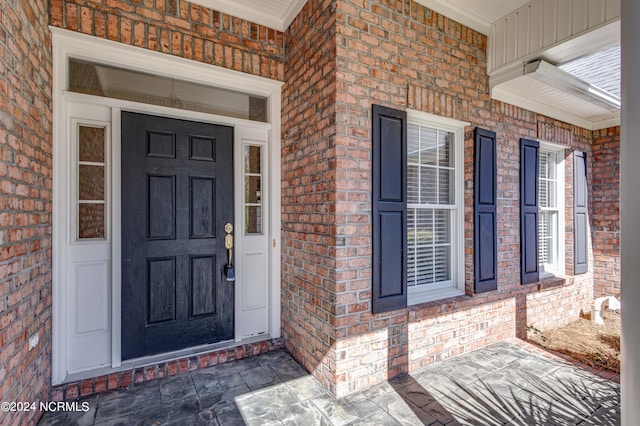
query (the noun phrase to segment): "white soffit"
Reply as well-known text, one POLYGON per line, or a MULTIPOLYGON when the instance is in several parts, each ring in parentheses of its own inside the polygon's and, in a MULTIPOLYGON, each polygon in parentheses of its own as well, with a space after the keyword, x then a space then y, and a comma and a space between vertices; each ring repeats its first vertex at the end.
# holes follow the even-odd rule
POLYGON ((190 0, 191 2, 243 19, 274 29, 280 31, 285 31, 308 0, 190 0))
POLYGON ((458 22, 483 34, 488 35, 492 24, 499 19, 511 13, 529 2, 531 0, 485 0, 481 1, 475 0, 414 0, 417 2, 445 16, 458 22))
POLYGON ((514 105, 578 126, 592 130, 620 125, 620 110, 605 107, 586 101, 579 95, 560 90, 529 75, 522 75, 519 77, 513 78, 492 88, 491 93, 491 98, 514 105))

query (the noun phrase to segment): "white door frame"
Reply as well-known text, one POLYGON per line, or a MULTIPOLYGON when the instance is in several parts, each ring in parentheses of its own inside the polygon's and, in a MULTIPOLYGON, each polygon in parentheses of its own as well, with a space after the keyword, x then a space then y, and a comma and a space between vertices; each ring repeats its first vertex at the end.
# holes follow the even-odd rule
MULTIPOLYGON (((68 282, 67 269, 68 257, 67 250, 69 237, 67 176, 68 158, 67 145, 69 141, 68 126, 69 118, 67 104, 72 103, 94 104, 111 108, 112 207, 111 234, 112 239, 111 264, 111 328, 112 334, 111 369, 121 367, 120 337, 121 331, 121 294, 120 187, 120 112, 124 110, 233 126, 234 130, 234 164, 236 211, 236 228, 241 228, 243 214, 238 207, 243 194, 241 186, 243 139, 253 142, 258 134, 266 134, 264 146, 267 170, 265 186, 269 194, 265 206, 268 231, 267 240, 268 286, 268 337, 280 338, 280 284, 281 178, 281 82, 176 57, 53 27, 50 27, 53 37, 53 195, 52 245, 53 269, 52 306, 52 384, 56 385, 67 381, 67 346, 65 329, 68 318, 66 296, 68 282), (67 92, 68 57, 149 73, 149 65, 154 64, 154 74, 266 97, 268 104, 268 124, 222 116, 67 92)), ((242 316, 236 308, 235 341, 241 341, 246 336, 243 331, 242 316)), ((237 249, 236 258, 242 251, 242 238, 238 238, 241 230, 236 230, 237 249)), ((237 308, 242 302, 242 292, 236 288, 235 304, 237 308)), ((92 377, 92 370, 83 375, 92 377)))

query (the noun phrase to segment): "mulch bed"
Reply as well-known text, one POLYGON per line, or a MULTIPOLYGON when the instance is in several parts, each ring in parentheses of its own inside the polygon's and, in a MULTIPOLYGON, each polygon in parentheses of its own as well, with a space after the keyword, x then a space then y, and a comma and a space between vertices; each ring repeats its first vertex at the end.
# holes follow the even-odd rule
POLYGON ((621 317, 620 312, 603 310, 604 325, 596 325, 587 318, 582 318, 564 327, 553 330, 542 332, 532 327, 528 327, 528 339, 538 345, 556 352, 562 353, 580 361, 586 365, 603 368, 620 374, 620 341, 621 317))

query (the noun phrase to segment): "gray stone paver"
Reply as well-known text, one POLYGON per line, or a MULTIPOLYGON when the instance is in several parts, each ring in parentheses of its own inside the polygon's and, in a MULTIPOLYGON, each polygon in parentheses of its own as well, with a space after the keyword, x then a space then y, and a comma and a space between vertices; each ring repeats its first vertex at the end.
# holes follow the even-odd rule
POLYGON ((278 419, 285 425, 289 425, 293 426, 298 425, 312 425, 331 426, 331 422, 309 401, 304 401, 279 408, 275 413, 278 419))
POLYGON ((339 399, 332 398, 322 386, 283 350, 261 355, 142 384, 129 389, 107 393, 89 398, 90 410, 86 413, 46 413, 40 421, 40 426, 61 425, 110 425, 202 425, 223 426, 246 425, 310 425, 333 426, 379 425, 542 425, 618 425, 620 421, 620 388, 618 384, 566 363, 542 356, 507 341, 454 358, 440 362, 374 387, 358 394, 339 399))

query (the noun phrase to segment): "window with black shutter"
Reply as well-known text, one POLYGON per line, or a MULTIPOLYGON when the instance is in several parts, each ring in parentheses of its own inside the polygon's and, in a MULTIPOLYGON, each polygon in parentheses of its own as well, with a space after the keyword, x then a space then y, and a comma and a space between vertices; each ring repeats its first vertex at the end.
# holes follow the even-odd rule
POLYGON ((372 117, 373 121, 373 186, 372 191, 373 203, 372 207, 373 229, 373 283, 372 310, 374 314, 407 307, 407 244, 406 240, 407 206, 406 186, 407 176, 407 117, 406 112, 380 106, 374 104, 372 117))
POLYGON ((414 111, 404 112, 374 105, 373 117, 373 312, 378 313, 415 304, 464 294, 463 203, 463 131, 465 123, 414 111))
MULTIPOLYGON (((565 188, 564 160, 566 155, 566 147, 549 143, 522 139, 521 144, 521 226, 522 284, 535 282, 547 277, 564 275, 565 271, 565 188)), ((576 185, 574 191, 574 201, 581 198, 576 185)), ((579 227, 575 227, 575 238, 580 240, 579 227)))
POLYGON ((496 198, 497 186, 496 153, 496 133, 476 127, 475 136, 475 178, 474 217, 474 234, 475 274, 474 287, 476 293, 497 290, 497 220, 496 211, 497 203, 496 198))
POLYGON ((586 157, 586 153, 579 151, 573 151, 574 166, 573 170, 574 174, 574 275, 581 274, 588 272, 588 229, 589 225, 588 214, 588 191, 586 157))
POLYGON ((521 255, 521 282, 525 284, 539 281, 538 242, 538 187, 539 165, 539 142, 525 139, 521 139, 520 158, 521 158, 520 185, 521 255))

